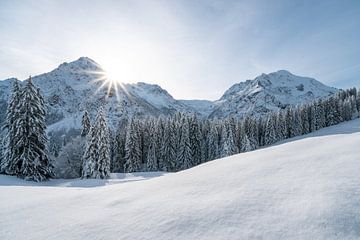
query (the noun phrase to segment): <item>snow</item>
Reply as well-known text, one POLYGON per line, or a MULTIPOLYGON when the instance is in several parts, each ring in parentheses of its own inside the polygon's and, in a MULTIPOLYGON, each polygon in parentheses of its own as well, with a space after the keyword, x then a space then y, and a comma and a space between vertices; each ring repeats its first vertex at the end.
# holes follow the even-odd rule
MULTIPOLYGON (((124 115, 129 116, 135 115, 140 116, 150 116, 169 115, 177 111, 188 112, 190 108, 174 98, 159 86, 145 83, 127 84, 118 85, 118 96, 116 96, 114 89, 109 97, 107 91, 110 84, 105 82, 104 72, 99 64, 87 57, 82 57, 75 61, 67 63, 63 63, 57 68, 50 72, 39 75, 32 78, 35 85, 39 87, 45 98, 47 106, 47 112, 52 120, 48 125, 57 124, 52 128, 54 132, 80 126, 80 122, 76 124, 74 121, 80 118, 86 109, 92 118, 95 116, 100 106, 105 102, 105 108, 108 112, 109 125, 116 127, 119 121, 124 115)), ((0 81, 0 111, 5 111, 2 101, 7 102, 9 98, 11 87, 15 79, 0 81)))
POLYGON ((138 173, 131 176, 117 175, 108 180, 55 180, 45 183, 33 183, 7 176, 0 176, 0 239, 56 239, 71 239, 75 240, 90 239, 228 239, 360 239, 360 150, 358 146, 360 141, 360 119, 326 128, 314 133, 279 143, 270 147, 209 162, 181 172, 169 174, 155 173, 138 173))
MULTIPOLYGON (((109 179, 79 179, 81 178, 75 179, 51 179, 50 181, 40 182, 35 184, 36 187, 57 187, 66 188, 70 187, 79 188, 92 188, 96 187, 116 184, 128 182, 148 180, 154 178, 170 174, 172 173, 160 172, 138 172, 134 173, 111 173, 109 179)), ((7 186, 17 186, 30 187, 34 186, 34 183, 30 181, 23 181, 13 176, 0 175, 0 187, 7 186)))
POLYGON ((279 71, 267 74, 263 74, 257 77, 253 80, 249 80, 235 84, 227 90, 219 100, 214 102, 215 108, 209 117, 218 118, 222 118, 230 115, 234 115, 240 117, 251 114, 257 116, 266 114, 270 111, 276 111, 290 105, 291 106, 295 106, 301 104, 310 102, 318 98, 325 97, 335 93, 339 90, 338 89, 327 86, 312 78, 297 76, 285 70, 279 70, 279 71))
MULTIPOLYGON (((62 64, 57 68, 50 72, 39 75, 32 78, 35 85, 39 87, 46 100, 48 118, 52 120, 47 124, 54 132, 80 126, 80 122, 74 122, 87 110, 91 118, 95 117, 99 107, 105 103, 104 107, 108 112, 109 125, 115 128, 122 116, 156 116, 163 115, 168 116, 173 114, 177 111, 186 112, 197 112, 201 117, 222 118, 232 115, 241 116, 253 112, 260 115, 271 111, 275 111, 289 104, 295 105, 310 101, 316 98, 326 96, 338 90, 324 85, 312 78, 300 77, 293 75, 289 72, 284 70, 268 74, 263 74, 253 80, 238 83, 229 88, 218 101, 194 100, 176 100, 168 92, 157 85, 140 82, 135 84, 123 84, 118 86, 119 93, 117 98, 113 93, 107 98, 108 83, 99 91, 99 87, 105 82, 99 78, 104 78, 102 67, 91 59, 86 57, 82 57, 75 61, 62 64), (296 90, 301 84, 305 85, 303 91, 296 90)), ((15 79, 8 79, 0 82, 0 112, 4 111, 10 94, 11 87, 15 79)))

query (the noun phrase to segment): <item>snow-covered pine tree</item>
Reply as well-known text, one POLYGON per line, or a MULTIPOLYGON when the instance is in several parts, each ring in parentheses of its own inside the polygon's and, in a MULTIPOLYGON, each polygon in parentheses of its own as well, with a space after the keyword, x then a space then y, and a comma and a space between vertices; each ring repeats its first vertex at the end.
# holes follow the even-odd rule
POLYGON ((128 125, 127 130, 125 146, 125 165, 124 167, 126 172, 136 172, 141 171, 142 164, 141 145, 140 147, 141 142, 140 141, 138 132, 137 125, 134 119, 131 119, 128 125))
POLYGON ((250 141, 251 147, 252 150, 256 149, 259 145, 258 140, 258 135, 257 122, 255 118, 251 118, 250 116, 246 116, 243 123, 245 133, 250 141))
POLYGON ((125 160, 124 162, 125 152, 126 130, 126 127, 127 123, 125 119, 122 119, 119 123, 117 129, 115 133, 115 138, 114 155, 113 160, 111 166, 112 171, 115 172, 124 172, 124 166, 125 160))
POLYGON ((194 114, 190 117, 189 122, 189 133, 191 150, 192 160, 194 165, 197 165, 201 163, 201 137, 200 124, 196 115, 197 114, 194 114))
POLYGON ((19 116, 14 123, 17 129, 16 134, 16 141, 14 146, 17 150, 12 161, 20 166, 20 172, 16 173, 18 176, 27 180, 38 181, 47 180, 53 176, 53 167, 48 156, 46 147, 47 141, 45 119, 46 114, 44 100, 38 89, 34 86, 30 77, 20 97, 21 99, 19 103, 19 116))
POLYGON ((310 105, 308 109, 309 123, 309 131, 312 132, 316 131, 316 116, 315 107, 315 103, 314 103, 310 104, 310 105))
POLYGON ((173 137, 173 131, 170 119, 165 120, 164 130, 164 134, 161 145, 161 149, 162 169, 164 171, 173 171, 175 167, 175 161, 176 157, 175 153, 173 137))
POLYGON ((293 112, 292 110, 289 106, 285 111, 285 121, 284 123, 286 127, 286 138, 290 138, 293 137, 293 127, 294 129, 293 112))
POLYGON ((147 154, 146 167, 147 171, 157 171, 159 170, 158 165, 158 161, 156 157, 156 138, 154 129, 152 129, 152 131, 150 133, 150 140, 148 149, 147 154))
POLYGON ((208 137, 210 130, 210 121, 206 119, 202 125, 201 134, 201 160, 202 162, 206 162, 208 159, 208 137))
POLYGON ((241 152, 246 152, 251 151, 253 150, 253 146, 252 146, 250 141, 247 135, 245 134, 243 138, 242 136, 241 143, 241 152))
POLYGON ((359 117, 359 113, 357 109, 356 98, 355 96, 351 96, 350 103, 351 105, 352 119, 358 118, 359 117))
POLYGON ((192 159, 190 142, 189 131, 189 124, 188 119, 185 115, 182 119, 181 133, 181 137, 177 154, 177 162, 181 167, 181 169, 186 169, 190 168, 194 166, 192 159))
POLYGON ((208 145, 208 155, 207 159, 210 160, 211 160, 215 159, 219 157, 219 148, 218 141, 219 143, 218 137, 219 139, 218 134, 216 126, 214 122, 212 122, 210 126, 210 128, 207 141, 208 145))
POLYGON ((231 134, 232 133, 234 144, 235 142, 235 147, 238 152, 238 147, 237 149, 238 144, 238 140, 237 127, 237 123, 235 118, 236 117, 230 116, 227 121, 230 129, 231 134))
POLYGON ((236 140, 235 142, 237 145, 236 146, 238 150, 238 153, 240 153, 241 138, 241 134, 242 126, 241 122, 238 118, 236 122, 236 127, 235 132, 236 130, 235 136, 236 140))
POLYGON ((314 114, 315 124, 315 130, 317 130, 325 127, 326 125, 326 119, 324 105, 322 100, 320 99, 315 103, 314 107, 314 111, 315 115, 314 114))
POLYGON ((103 109, 100 109, 93 126, 92 126, 87 138, 87 145, 83 160, 83 165, 82 178, 92 178, 101 179, 108 178, 110 173, 110 141, 109 130, 106 121, 103 109))
POLYGON ((83 158, 82 175, 81 173, 82 178, 93 178, 96 174, 96 164, 98 156, 97 136, 95 126, 94 124, 90 129, 89 132, 86 137, 86 144, 85 151, 83 157, 83 158))
POLYGON ((264 144, 266 145, 270 145, 276 142, 277 140, 276 135, 275 122, 275 118, 274 114, 270 114, 267 118, 266 123, 264 137, 264 144))
POLYGON ((84 137, 89 133, 91 126, 90 119, 88 115, 88 113, 85 109, 85 111, 82 118, 82 127, 81 136, 84 137))
MULTIPOLYGON (((266 117, 261 116, 258 120, 257 122, 258 136, 259 146, 264 146, 265 144, 265 137, 266 121, 266 117)), ((276 126, 276 117, 274 120, 274 126, 276 126)))
POLYGON ((221 140, 222 138, 222 143, 220 155, 221 157, 225 157, 233 155, 237 153, 238 151, 235 142, 234 142, 232 130, 228 121, 225 121, 225 124, 222 129, 222 135, 221 140))
POLYGON ((152 130, 151 125, 152 121, 150 117, 148 117, 140 123, 140 128, 141 142, 142 162, 146 169, 147 157, 148 153, 147 152, 149 148, 151 136, 151 132, 152 130))
POLYGON ((163 168, 165 164, 163 163, 162 156, 161 146, 164 134, 164 130, 165 126, 164 121, 162 117, 159 117, 156 122, 155 126, 156 136, 155 134, 156 138, 155 137, 156 143, 155 148, 156 158, 158 161, 158 165, 159 169, 163 169, 163 168))
POLYGON ((299 108, 295 108, 293 111, 293 123, 292 131, 291 135, 294 136, 298 136, 302 134, 302 127, 301 116, 299 110, 299 108))
POLYGON ((170 168, 171 171, 176 171, 177 165, 176 159, 177 155, 177 149, 178 137, 177 124, 173 117, 170 120, 169 118, 170 123, 169 127, 170 137, 170 143, 171 149, 169 158, 170 168))
POLYGON ((17 156, 19 155, 18 150, 16 147, 16 143, 18 140, 19 135, 17 133, 18 128, 15 123, 20 116, 19 107, 21 91, 17 80, 13 83, 12 93, 7 109, 4 126, 5 135, 4 140, 2 143, 4 150, 2 154, 4 159, 0 163, 0 172, 7 173, 5 174, 15 175, 20 173, 20 169, 21 165, 17 156))
POLYGON ((308 115, 308 106, 301 106, 299 110, 300 111, 301 123, 301 134, 306 134, 310 132, 309 113, 308 115))
POLYGON ((285 111, 282 110, 277 113, 276 128, 277 139, 280 140, 282 140, 286 138, 287 134, 287 130, 285 122, 287 120, 285 120, 286 118, 285 111))
POLYGON ((96 173, 95 178, 97 178, 104 179, 109 177, 110 173, 110 161, 111 157, 110 138, 109 128, 108 128, 105 116, 104 111, 105 110, 101 109, 100 110, 95 121, 97 136, 98 144, 97 142, 98 148, 97 169, 97 175, 96 173))
POLYGON ((352 119, 352 109, 350 99, 347 99, 343 101, 341 105, 342 105, 341 107, 342 111, 341 113, 341 117, 344 121, 348 121, 352 119))

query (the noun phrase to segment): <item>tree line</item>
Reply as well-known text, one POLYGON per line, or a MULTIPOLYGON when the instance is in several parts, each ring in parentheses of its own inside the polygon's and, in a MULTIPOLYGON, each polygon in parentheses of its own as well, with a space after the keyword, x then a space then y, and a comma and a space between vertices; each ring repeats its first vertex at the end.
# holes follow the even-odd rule
POLYGON ((322 128, 333 125, 359 117, 360 103, 359 92, 355 88, 343 91, 324 99, 319 99, 310 103, 295 107, 291 107, 275 112, 271 112, 262 117, 247 116, 242 119, 231 117, 223 119, 199 119, 195 113, 191 115, 179 113, 172 117, 149 118, 145 119, 133 118, 119 124, 118 129, 113 133, 112 146, 111 171, 116 172, 161 171, 177 171, 187 169, 202 163, 219 158, 230 156, 235 154, 249 151, 278 142, 278 141, 313 132, 322 128))
POLYGON ((6 114, 4 129, 5 135, 0 156, 0 171, 5 174, 14 175, 30 180, 43 181, 55 176, 60 177, 107 178, 111 172, 167 171, 172 172, 184 170, 208 161, 256 149, 260 147, 270 145, 281 140, 309 133, 325 127, 333 125, 359 117, 360 105, 360 93, 354 88, 339 92, 326 98, 316 100, 310 103, 284 109, 277 112, 270 112, 264 117, 249 116, 239 119, 232 117, 221 119, 203 119, 194 114, 178 113, 170 117, 150 117, 144 118, 123 116, 120 120, 116 129, 112 129, 107 125, 106 113, 104 109, 100 108, 93 124, 87 111, 83 115, 81 133, 65 143, 55 144, 47 139, 45 120, 45 107, 44 100, 39 91, 33 84, 30 77, 23 89, 15 82, 6 114))

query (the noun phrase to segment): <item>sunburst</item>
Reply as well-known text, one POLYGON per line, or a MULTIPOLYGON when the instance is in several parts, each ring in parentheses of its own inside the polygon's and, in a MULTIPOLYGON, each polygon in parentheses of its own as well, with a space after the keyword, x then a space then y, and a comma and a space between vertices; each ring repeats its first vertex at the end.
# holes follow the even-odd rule
POLYGON ((127 90, 123 82, 118 80, 115 78, 110 76, 107 71, 101 70, 98 71, 85 71, 88 73, 96 77, 90 82, 95 83, 101 83, 99 87, 95 91, 94 95, 98 94, 102 89, 106 89, 106 98, 112 97, 114 94, 116 97, 117 101, 120 101, 120 93, 125 93, 127 96, 128 94, 127 90))

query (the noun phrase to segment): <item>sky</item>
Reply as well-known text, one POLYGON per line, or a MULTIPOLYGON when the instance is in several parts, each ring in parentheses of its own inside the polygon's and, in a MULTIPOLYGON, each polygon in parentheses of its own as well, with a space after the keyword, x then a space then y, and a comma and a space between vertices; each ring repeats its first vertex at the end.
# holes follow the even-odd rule
POLYGON ((253 0, 249 1, 213 0, 101 0, 96 1, 68 0, 0 0, 0 79, 15 77, 23 79, 29 76, 51 71, 63 62, 73 61, 82 56, 89 57, 101 65, 110 77, 125 83, 138 82, 156 83, 166 90, 177 99, 218 99, 232 84, 254 78, 262 73, 270 73, 284 68, 296 75, 313 77, 328 85, 341 88, 360 87, 360 0, 338 0, 311 1, 303 0, 253 0))

